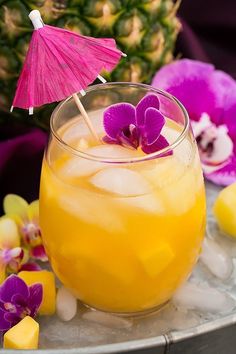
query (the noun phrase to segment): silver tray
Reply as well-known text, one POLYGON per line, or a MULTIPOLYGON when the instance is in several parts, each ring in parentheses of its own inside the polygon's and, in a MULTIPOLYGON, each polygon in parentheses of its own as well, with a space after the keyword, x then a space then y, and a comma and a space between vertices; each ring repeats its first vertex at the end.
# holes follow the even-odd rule
MULTIPOLYGON (((145 317, 129 319, 113 318, 108 318, 105 323, 95 322, 87 317, 88 310, 81 305, 77 315, 71 322, 62 322, 56 317, 40 317, 40 348, 36 354, 85 354, 120 353, 171 354, 236 354, 236 308, 231 314, 225 315, 215 315, 207 314, 201 315, 193 311, 184 312, 176 310, 171 303, 157 313, 145 317)), ((207 184, 208 218, 208 224, 227 247, 234 249, 236 258, 236 242, 226 238, 220 234, 213 219, 211 211, 212 204, 219 189, 211 184, 207 184)), ((233 297, 236 293, 236 277, 234 274, 230 281, 223 283, 212 278, 209 272, 198 263, 194 271, 198 277, 213 283, 214 287, 228 291, 233 297)), ((1 350, 2 353, 11 354, 19 353, 19 351, 1 350)), ((20 351, 22 353, 29 354, 29 351, 20 351)))

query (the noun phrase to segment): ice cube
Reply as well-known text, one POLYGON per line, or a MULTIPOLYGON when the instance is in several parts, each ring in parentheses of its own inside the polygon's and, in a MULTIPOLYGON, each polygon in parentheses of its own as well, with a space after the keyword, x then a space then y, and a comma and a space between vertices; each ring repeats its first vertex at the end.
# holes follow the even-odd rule
POLYGON ((177 160, 174 156, 169 156, 161 158, 151 161, 146 161, 141 163, 137 165, 137 170, 148 180, 152 183, 155 187, 162 188, 170 183, 177 180, 183 175, 185 171, 185 167, 180 163, 177 160))
POLYGON ((206 237, 203 243, 202 252, 200 256, 200 259, 203 264, 207 267, 214 276, 223 280, 227 279, 231 276, 233 269, 233 263, 231 258, 229 254, 213 240, 210 239, 206 237))
POLYGON ((161 316, 162 320, 167 322, 169 327, 169 329, 176 330, 182 330, 195 327, 199 325, 201 323, 201 319, 198 315, 191 311, 183 310, 176 309, 173 305, 169 305, 168 307, 161 312, 161 316))
MULTIPOLYGON (((189 164, 193 155, 193 143, 189 138, 188 136, 180 142, 174 149, 174 155, 186 166, 189 164)), ((176 142, 180 135, 182 131, 182 127, 178 125, 172 121, 171 123, 169 120, 170 126, 166 125, 163 128, 162 133, 169 143, 170 144, 176 142)))
POLYGON ((113 159, 118 158, 129 158, 136 157, 140 155, 138 151, 134 149, 130 149, 123 147, 119 145, 111 144, 112 145, 106 144, 102 144, 104 145, 100 145, 93 147, 92 147, 85 152, 89 154, 100 157, 113 159))
POLYGON ((173 126, 172 122, 169 121, 172 126, 172 127, 167 124, 165 124, 162 130, 161 134, 168 140, 169 144, 171 144, 175 142, 178 138, 181 132, 181 130, 179 129, 175 129, 173 126))
POLYGON ((71 293, 68 289, 63 286, 62 286, 58 289, 57 293, 56 302, 56 309, 58 317, 63 321, 70 321, 76 315, 77 311, 77 300, 71 293))
POLYGON ((89 147, 89 142, 84 138, 80 138, 77 143, 75 148, 80 151, 86 151, 89 147))
POLYGON ((177 311, 179 312, 178 315, 176 313, 176 317, 174 317, 170 323, 171 329, 174 330, 182 330, 192 328, 198 326, 201 322, 201 318, 195 314, 193 313, 188 313, 177 311))
POLYGON ((226 293, 220 291, 207 285, 196 284, 187 282, 177 291, 173 298, 173 302, 178 308, 183 309, 197 310, 201 312, 214 313, 226 313, 232 311, 235 307, 235 302, 233 298, 226 293))
POLYGON ((96 187, 111 193, 124 196, 136 196, 151 193, 151 186, 145 178, 139 173, 129 169, 121 167, 115 167, 113 168, 109 168, 100 171, 90 179, 90 182, 96 187))
MULTIPOLYGON (((61 137, 65 142, 70 143, 80 138, 86 137, 90 135, 90 132, 86 124, 81 116, 76 116, 78 117, 73 118, 73 121, 64 132, 61 137)), ((88 112, 89 117, 92 122, 93 126, 97 133, 99 135, 104 132, 103 121, 102 117, 103 115, 103 109, 99 110, 97 110, 92 112, 88 112)))
POLYGON ((178 180, 174 180, 162 190, 163 199, 165 202, 167 208, 167 212, 171 214, 180 215, 187 212, 194 204, 196 197, 197 190, 196 189, 196 183, 195 174, 190 169, 185 171, 185 174, 181 176, 178 180))
POLYGON ((154 214, 163 215, 165 212, 165 208, 162 201, 154 194, 147 194, 149 195, 137 196, 138 197, 118 198, 116 199, 119 203, 122 206, 130 208, 130 207, 135 208, 142 212, 150 213, 154 214))
POLYGON ((87 320, 90 321, 95 322, 107 327, 112 328, 120 329, 121 328, 127 328, 125 329, 131 328, 133 324, 131 320, 126 319, 113 315, 99 311, 86 311, 82 316, 82 318, 87 320))
POLYGON ((124 227, 123 223, 116 210, 113 209, 112 205, 105 200, 102 196, 98 196, 94 193, 77 188, 76 190, 70 189, 70 191, 68 187, 66 193, 63 193, 58 197, 60 206, 75 217, 82 220, 83 222, 88 223, 94 224, 101 228, 106 230, 109 232, 114 232, 121 233, 124 231, 124 227))
MULTIPOLYGON (((111 167, 111 163, 104 163, 91 160, 84 158, 77 157, 73 157, 67 162, 65 164, 60 171, 60 174, 64 177, 69 177, 76 178, 84 176, 88 176, 102 169, 111 167)), ((131 158, 138 155, 136 150, 127 149, 121 146, 117 145, 107 145, 99 145, 95 147, 92 147, 84 151, 87 154, 99 157, 108 158, 131 158)))

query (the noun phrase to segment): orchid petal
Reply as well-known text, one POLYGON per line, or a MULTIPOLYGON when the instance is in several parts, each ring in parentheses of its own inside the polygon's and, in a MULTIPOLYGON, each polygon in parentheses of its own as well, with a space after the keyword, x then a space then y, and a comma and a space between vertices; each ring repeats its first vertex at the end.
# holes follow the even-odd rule
POLYGON ((23 297, 22 294, 18 293, 16 295, 15 293, 12 297, 11 302, 15 305, 21 306, 22 307, 26 307, 27 305, 27 298, 23 297))
POLYGON ((9 272, 17 273, 19 270, 21 266, 22 261, 24 254, 24 252, 22 248, 20 247, 18 247, 7 251, 9 259, 9 260, 7 263, 7 268, 8 272, 9 272))
POLYGON ((14 248, 9 250, 9 256, 12 258, 21 258, 22 260, 23 256, 23 251, 21 247, 16 247, 14 248))
POLYGON ((21 263, 23 264, 27 263, 30 257, 29 254, 29 250, 27 248, 23 247, 22 250, 23 248, 23 258, 21 263))
POLYGON ((197 121, 192 121, 191 124, 195 138, 196 138, 207 129, 212 125, 210 118, 208 114, 204 112, 201 116, 199 120, 197 121))
POLYGON ((226 116, 228 116, 229 130, 231 124, 236 127, 235 119, 231 119, 236 115, 228 114, 226 113, 231 110, 231 107, 236 106, 236 81, 226 73, 222 71, 216 70, 212 76, 211 80, 213 89, 215 93, 218 92, 218 107, 221 107, 220 114, 218 117, 212 116, 211 118, 213 123, 220 125, 224 124, 228 125, 227 122, 226 116))
POLYGON ((40 245, 35 247, 30 250, 30 254, 32 258, 37 259, 43 262, 49 261, 48 260, 48 258, 46 254, 45 249, 43 245, 40 245))
MULTIPOLYGON (((218 125, 226 125, 228 130, 228 134, 233 141, 236 142, 236 119, 233 118, 236 117, 236 81, 231 77, 227 74, 221 71, 216 70, 211 80, 212 82, 212 86, 214 87, 214 91, 219 93, 221 101, 219 105, 221 108, 220 114, 218 117, 212 116, 211 118, 212 122, 218 125)), ((235 145, 234 153, 236 154, 236 143, 235 145)))
POLYGON ((15 275, 10 275, 0 287, 0 297, 1 301, 6 302, 11 302, 12 298, 12 296, 19 293, 20 294, 24 297, 27 298, 29 295, 29 291, 27 286, 23 280, 17 276, 15 275))
POLYGON ((223 123, 227 126, 228 132, 228 133, 230 137, 234 143, 234 153, 236 156, 236 87, 233 95, 225 101, 224 111, 224 115, 222 123, 223 123))
POLYGON ((5 312, 4 317, 5 320, 9 322, 10 326, 11 327, 18 323, 20 321, 19 318, 19 313, 13 313, 5 312))
POLYGON ((154 108, 150 107, 145 112, 145 122, 144 126, 142 130, 143 135, 147 140, 147 145, 150 145, 154 143, 158 138, 165 123, 165 119, 161 112, 154 108))
POLYGON ((111 144, 119 144, 119 142, 115 139, 113 139, 106 135, 106 137, 105 135, 102 139, 104 143, 111 144))
POLYGON ((19 217, 23 220, 27 218, 27 214, 28 204, 24 199, 17 195, 13 194, 9 194, 4 198, 3 202, 3 206, 4 210, 7 215, 15 215, 19 217))
POLYGON ((39 271, 43 269, 36 263, 34 262, 29 262, 27 263, 22 265, 20 270, 23 271, 23 270, 26 271, 39 271))
POLYGON ((127 127, 126 127, 120 131, 117 135, 117 140, 121 145, 126 147, 129 148, 137 149, 139 145, 140 141, 140 132, 138 128, 135 125, 131 124, 127 127))
POLYGON ((8 217, 4 216, 0 218, 0 249, 18 247, 20 244, 20 237, 16 223, 13 219, 12 219, 8 217))
POLYGON ((139 101, 139 102, 136 107, 136 121, 138 126, 140 126, 144 125, 145 119, 145 112, 148 108, 152 107, 158 109, 159 109, 160 103, 158 97, 154 94, 151 94, 147 95, 139 101))
POLYGON ((221 167, 209 169, 209 168, 203 166, 203 168, 204 174, 206 178, 214 183, 222 186, 226 186, 231 184, 235 182, 236 180, 236 157, 234 156, 233 156, 228 163, 225 164, 221 167))
MULTIPOLYGON (((161 134, 158 139, 152 144, 150 145, 142 144, 142 150, 147 154, 153 153, 161 150, 169 146, 169 144, 167 140, 161 134)), ((161 156, 163 157, 169 155, 170 155, 174 152, 170 151, 162 155, 161 156)))
POLYGON ((15 248, 10 250, 5 250, 4 254, 6 266, 7 268, 7 272, 12 273, 16 273, 19 271, 21 264, 24 252, 23 251, 20 247, 15 248))
POLYGON ((152 81, 152 85, 155 87, 162 88, 176 97, 177 97, 186 108, 192 120, 198 120, 203 112, 207 113, 211 117, 215 117, 216 120, 221 112, 220 108, 221 104, 221 100, 220 93, 214 89, 214 85, 211 80, 214 72, 214 68, 212 65, 193 60, 183 59, 184 60, 179 60, 165 66, 159 70, 152 81))
POLYGON ((0 310, 0 331, 6 331, 11 328, 11 323, 5 319, 5 311, 1 309, 0 310))
POLYGON ((34 318, 42 302, 43 296, 43 287, 41 283, 36 283, 29 287, 29 293, 28 306, 31 311, 31 316, 34 318))
POLYGON ((135 119, 135 107, 132 105, 128 103, 119 103, 111 106, 106 109, 104 113, 104 117, 103 122, 105 131, 108 136, 113 139, 116 139, 117 135, 120 131, 122 129, 127 126, 131 124, 135 124, 136 120, 135 119))
POLYGON ((232 141, 228 134, 227 135, 227 130, 225 126, 220 126, 220 128, 218 128, 218 135, 214 140, 214 149, 213 153, 209 156, 205 153, 200 150, 199 150, 202 163, 205 164, 216 166, 221 164, 221 165, 229 159, 232 155, 234 146, 232 141))
POLYGON ((39 200, 36 200, 34 201, 29 205, 27 209, 28 213, 28 219, 32 221, 38 221, 39 217, 39 200))

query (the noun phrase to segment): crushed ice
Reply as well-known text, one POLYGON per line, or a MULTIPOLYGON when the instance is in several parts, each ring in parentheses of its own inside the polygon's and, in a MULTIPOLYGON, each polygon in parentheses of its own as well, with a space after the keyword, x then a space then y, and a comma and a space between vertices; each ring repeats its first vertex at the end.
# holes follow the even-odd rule
POLYGON ((118 328, 128 328, 132 327, 132 321, 128 319, 123 318, 100 311, 86 311, 82 316, 82 318, 87 320, 90 321, 95 322, 102 325, 107 327, 118 328))
POLYGON ((202 252, 200 256, 200 260, 208 269, 212 274, 218 278, 223 280, 228 279, 231 275, 233 271, 233 262, 230 256, 223 248, 219 246, 217 242, 206 237, 203 243, 202 252))
POLYGON ((77 312, 77 300, 68 289, 63 286, 62 286, 58 289, 57 293, 56 302, 56 309, 58 317, 63 321, 69 321, 73 318, 74 318, 77 312))

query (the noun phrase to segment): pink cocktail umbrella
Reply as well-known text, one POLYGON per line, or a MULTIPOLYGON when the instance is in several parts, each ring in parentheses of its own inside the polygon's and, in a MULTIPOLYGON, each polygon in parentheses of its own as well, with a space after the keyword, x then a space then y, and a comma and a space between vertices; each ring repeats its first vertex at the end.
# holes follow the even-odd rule
POLYGON ((29 114, 33 114, 33 108, 49 103, 62 100, 72 95, 93 136, 97 139, 97 135, 83 106, 77 94, 78 91, 85 96, 85 90, 97 77, 103 82, 107 81, 99 74, 103 69, 110 71, 116 66, 122 56, 127 56, 117 49, 115 39, 103 38, 95 38, 83 36, 67 30, 47 25, 43 23, 39 10, 32 10, 29 15, 34 27, 34 31, 31 40, 25 61, 21 72, 11 110, 15 107, 17 107, 29 110, 29 114))

